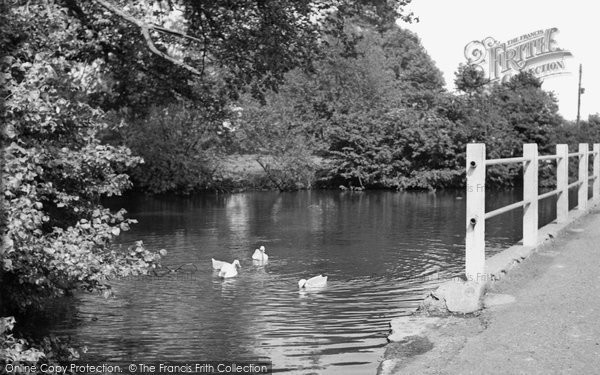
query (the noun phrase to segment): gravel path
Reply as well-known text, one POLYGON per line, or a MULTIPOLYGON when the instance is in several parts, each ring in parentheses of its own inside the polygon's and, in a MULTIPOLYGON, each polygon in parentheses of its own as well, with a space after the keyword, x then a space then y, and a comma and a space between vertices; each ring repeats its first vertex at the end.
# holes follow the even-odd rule
POLYGON ((393 374, 600 374, 600 210, 596 209, 589 214, 569 226, 565 233, 551 243, 544 246, 492 287, 491 293, 509 294, 516 298, 516 302, 484 310, 479 316, 465 319, 447 318, 436 331, 427 334, 427 340, 433 344, 431 350, 421 354, 408 354, 391 346, 386 354, 386 358, 398 359, 393 374))

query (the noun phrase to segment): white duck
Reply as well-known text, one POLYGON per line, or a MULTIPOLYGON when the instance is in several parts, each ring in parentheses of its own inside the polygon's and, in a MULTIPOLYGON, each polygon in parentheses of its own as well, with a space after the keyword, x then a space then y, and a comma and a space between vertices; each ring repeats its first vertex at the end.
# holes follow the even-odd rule
POLYGON ((298 283, 300 289, 319 288, 326 286, 327 282, 327 276, 320 275, 311 278, 307 280, 305 279, 301 279, 298 283))
POLYGON ((220 270, 224 264, 228 264, 226 262, 222 261, 216 260, 213 258, 211 258, 212 262, 212 266, 214 270, 220 270))
POLYGON ((268 260, 268 256, 265 252, 265 248, 264 246, 260 246, 260 248, 255 250, 254 254, 252 255, 252 259, 255 260, 265 262, 268 260))
POLYGON ((237 276, 238 272, 237 271, 237 267, 238 267, 242 268, 238 260, 234 260, 233 263, 229 263, 223 262, 224 263, 221 268, 218 274, 219 277, 224 278, 229 278, 237 276))

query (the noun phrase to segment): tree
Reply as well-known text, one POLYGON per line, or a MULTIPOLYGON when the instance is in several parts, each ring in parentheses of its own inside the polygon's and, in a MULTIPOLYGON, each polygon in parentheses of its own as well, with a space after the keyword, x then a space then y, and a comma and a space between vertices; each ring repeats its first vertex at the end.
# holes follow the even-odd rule
MULTIPOLYGON (((488 155, 492 158, 512 157, 522 155, 522 144, 527 143, 538 143, 540 153, 555 152, 552 148, 555 133, 563 121, 558 112, 558 108, 555 97, 542 89, 542 82, 529 73, 523 72, 514 76, 507 82, 500 84, 487 82, 481 70, 477 66, 461 65, 456 75, 456 87, 467 94, 457 98, 459 105, 452 109, 451 116, 457 121, 463 124, 468 135, 469 141, 486 143, 488 155)), ((520 172, 520 166, 493 166, 488 174, 489 186, 500 186, 514 183, 520 172)))
POLYGON ((313 132, 319 119, 297 108, 292 95, 281 90, 279 95, 268 95, 264 105, 246 96, 240 102, 240 116, 235 123, 237 128, 232 134, 240 152, 251 156, 262 167, 272 188, 282 191, 289 190, 310 189, 315 181, 315 173, 319 166, 314 155, 323 148, 321 136, 313 132))
MULTIPOLYGON (((239 104, 243 109, 239 123, 244 135, 257 135, 244 137, 244 144, 250 144, 249 152, 261 151, 288 160, 293 160, 292 164, 312 173, 315 169, 311 162, 310 153, 324 156, 332 162, 327 164, 330 184, 349 184, 361 188, 383 187, 398 188, 441 186, 454 178, 454 172, 419 179, 425 167, 423 160, 411 161, 409 156, 428 150, 435 154, 434 148, 452 138, 437 139, 440 134, 447 134, 443 127, 452 125, 429 109, 434 107, 443 91, 443 77, 412 32, 393 26, 381 30, 359 18, 348 21, 344 38, 328 37, 328 52, 313 64, 313 73, 297 69, 288 73, 277 92, 266 94, 263 107, 247 98, 239 104), (405 151, 408 133, 420 138, 413 151, 405 151), (287 156, 297 153, 298 144, 304 150, 302 161, 287 156), (354 41, 353 54, 347 53, 346 40, 354 41), (402 127, 392 126, 392 119, 402 123, 402 127), (419 110, 427 113, 418 116, 419 110), (427 141, 428 136, 436 141, 427 141)), ((452 168, 439 163, 429 159, 432 169, 452 168)), ((451 147, 447 150, 452 153, 455 148, 451 147)))
POLYGON ((133 153, 142 157, 146 161, 131 168, 130 173, 138 189, 155 194, 169 192, 188 194, 195 190, 213 188, 217 179, 228 142, 228 130, 214 113, 207 112, 207 108, 194 106, 187 101, 158 107, 153 105, 145 118, 131 120, 131 125, 120 130, 126 139, 136 141, 130 142, 133 153))
MULTIPOLYGON (((211 1, 153 2, 146 0, 123 2, 112 0, 94 0, 90 1, 64 0, 60 3, 67 9, 63 16, 81 23, 82 29, 73 36, 83 42, 77 57, 89 61, 99 60, 102 72, 110 82, 110 90, 100 94, 98 100, 105 108, 134 107, 142 112, 149 105, 184 97, 199 101, 206 96, 224 95, 235 99, 241 91, 249 91, 258 98, 267 90, 276 88, 282 81, 285 73, 296 67, 310 67, 311 62, 321 54, 325 35, 344 37, 343 31, 347 19, 359 17, 381 25, 391 25, 398 17, 410 22, 413 15, 404 13, 404 8, 411 0, 382 1, 378 0, 323 0, 316 2, 308 0, 261 1, 253 0, 231 1, 227 0, 211 1), (150 93, 140 97, 139 92, 150 93)), ((346 45, 352 47, 352 40, 346 40, 346 45)))
POLYGON ((485 88, 490 82, 485 76, 485 73, 481 67, 477 65, 467 64, 463 64, 461 63, 456 73, 454 82, 457 89, 471 96, 475 94, 481 94, 485 88))
POLYGON ((339 53, 353 56, 358 39, 344 32, 350 21, 356 19, 388 28, 399 17, 409 21, 413 18, 402 10, 409 1, 353 0, 324 0, 316 2, 305 0, 266 1, 246 0, 232 2, 227 0, 167 2, 97 0, 87 1, 63 0, 66 18, 80 23, 83 27, 72 36, 81 42, 76 58, 96 64, 95 74, 104 84, 89 94, 90 104, 109 112, 111 121, 119 124, 123 119, 127 125, 104 137, 116 144, 125 144, 145 157, 146 163, 139 165, 132 174, 135 182, 156 192, 168 190, 183 191, 206 187, 206 173, 217 168, 215 158, 195 157, 194 150, 205 156, 207 149, 183 147, 189 154, 182 159, 180 150, 171 141, 186 140, 177 134, 202 134, 206 137, 196 145, 207 145, 211 139, 225 144, 221 136, 229 132, 218 124, 228 123, 236 114, 231 112, 232 103, 246 93, 264 103, 266 97, 280 88, 286 74, 293 70, 314 71, 334 39, 339 53), (184 125, 194 129, 170 129, 162 125, 165 143, 147 138, 149 126, 167 123, 159 116, 167 107, 198 108, 193 117, 202 118, 200 122, 188 122, 184 125), (148 181, 150 176, 157 181, 148 181))
POLYGON ((331 178, 352 188, 392 188, 400 190, 412 188, 431 189, 456 185, 461 177, 464 158, 460 159, 461 147, 464 143, 455 124, 433 112, 424 112, 412 109, 401 108, 376 111, 356 116, 340 117, 335 129, 331 150, 332 163, 331 178))
POLYGON ((397 27, 388 30, 382 35, 383 39, 381 47, 385 55, 387 69, 393 70, 395 89, 404 105, 425 110, 431 109, 435 104, 436 99, 441 92, 445 91, 443 75, 422 45, 420 39, 413 32, 397 27))
POLYGON ((515 130, 520 144, 529 143, 538 143, 540 152, 555 152, 550 149, 552 136, 556 128, 560 126, 563 120, 558 113, 557 101, 553 94, 543 90, 541 81, 528 72, 522 72, 510 78, 507 83, 493 86, 490 96, 494 106, 498 107, 500 115, 509 121, 511 127, 515 130))
POLYGON ((570 150, 577 150, 579 143, 596 143, 600 142, 600 114, 589 114, 587 121, 580 121, 578 125, 573 121, 564 121, 563 126, 558 127, 553 135, 553 144, 567 144, 570 150))
POLYGON ((86 89, 77 73, 80 65, 77 61, 68 59, 58 51, 76 51, 80 42, 71 36, 79 31, 80 24, 66 21, 60 6, 50 3, 11 7, 2 12, 3 50, 5 54, 0 61, 0 68, 4 82, 2 96, 6 99, 1 116, 4 124, 2 177, 4 222, 2 228, 3 245, 0 254, 0 275, 3 285, 4 301, 11 301, 13 307, 39 306, 42 300, 66 294, 75 290, 106 291, 110 289, 109 280, 114 277, 132 274, 143 274, 158 263, 160 255, 147 251, 140 242, 125 253, 112 249, 110 241, 136 221, 126 218, 124 210, 115 213, 103 208, 99 202, 102 197, 120 194, 131 185, 125 171, 142 161, 133 155, 127 147, 102 144, 98 135, 110 127, 103 120, 103 112, 89 104, 86 89))

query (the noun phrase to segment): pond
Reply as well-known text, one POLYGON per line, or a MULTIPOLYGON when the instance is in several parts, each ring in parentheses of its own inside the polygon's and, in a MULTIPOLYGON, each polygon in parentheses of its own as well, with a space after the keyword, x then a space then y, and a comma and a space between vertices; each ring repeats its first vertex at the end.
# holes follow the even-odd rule
MULTIPOLYGON (((460 275, 464 266, 465 202, 462 192, 363 192, 306 191, 292 193, 258 192, 227 195, 202 195, 185 198, 133 196, 107 202, 111 208, 125 207, 139 223, 119 239, 124 247, 140 239, 151 249, 168 249, 162 263, 170 269, 181 268, 174 273, 121 280, 114 284, 114 297, 106 299, 95 295, 76 296, 74 311, 60 315, 45 328, 54 334, 69 335, 79 344, 89 347, 88 357, 114 361, 195 360, 238 360, 267 359, 272 361, 275 372, 287 374, 374 374, 384 351, 391 318, 409 314, 418 304, 426 291, 445 279, 460 275), (211 268, 211 258, 228 261, 240 260, 241 268, 236 278, 221 280, 211 268), (298 279, 327 274, 329 281, 325 288, 312 292, 299 292, 298 279), (270 258, 266 265, 253 264, 251 254, 262 244, 270 258)), ((518 241, 521 236, 521 210, 515 210, 487 222, 488 256, 518 241)), ((488 210, 519 200, 520 192, 491 193, 488 199, 488 210)), ((542 226, 554 217, 552 200, 545 200, 540 207, 542 226)))

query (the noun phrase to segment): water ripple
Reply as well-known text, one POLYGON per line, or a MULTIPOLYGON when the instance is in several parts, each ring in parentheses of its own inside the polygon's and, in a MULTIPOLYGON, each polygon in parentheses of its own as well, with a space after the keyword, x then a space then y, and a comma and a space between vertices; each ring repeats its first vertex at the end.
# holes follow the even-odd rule
MULTIPOLYGON (((105 299, 92 295, 78 295, 76 319, 54 321, 53 332, 72 336, 90 349, 89 356, 117 360, 237 360, 253 358, 270 358, 277 373, 302 374, 355 374, 374 373, 385 346, 389 319, 407 314, 415 308, 425 293, 443 280, 460 274, 464 261, 464 201, 454 199, 456 194, 404 193, 381 192, 354 194, 331 192, 302 192, 292 194, 254 193, 225 196, 204 196, 186 199, 138 197, 113 203, 114 208, 124 206, 140 223, 122 238, 123 247, 141 238, 150 248, 166 248, 169 252, 163 263, 173 269, 183 264, 195 265, 161 277, 132 278, 114 283, 115 298, 105 299), (237 278, 222 281, 210 267, 212 257, 228 261, 239 258, 242 267, 237 278), (328 275, 330 283, 321 290, 305 292, 298 291, 297 280, 320 274, 328 275), (253 264, 249 257, 260 244, 266 246, 271 261, 263 266, 253 264)), ((491 249, 499 249, 518 239, 518 220, 511 216, 489 228, 493 233, 488 238, 491 249), (506 227, 504 231, 497 229, 500 224, 506 227)), ((497 199, 504 202, 515 198, 510 196, 497 199)))

